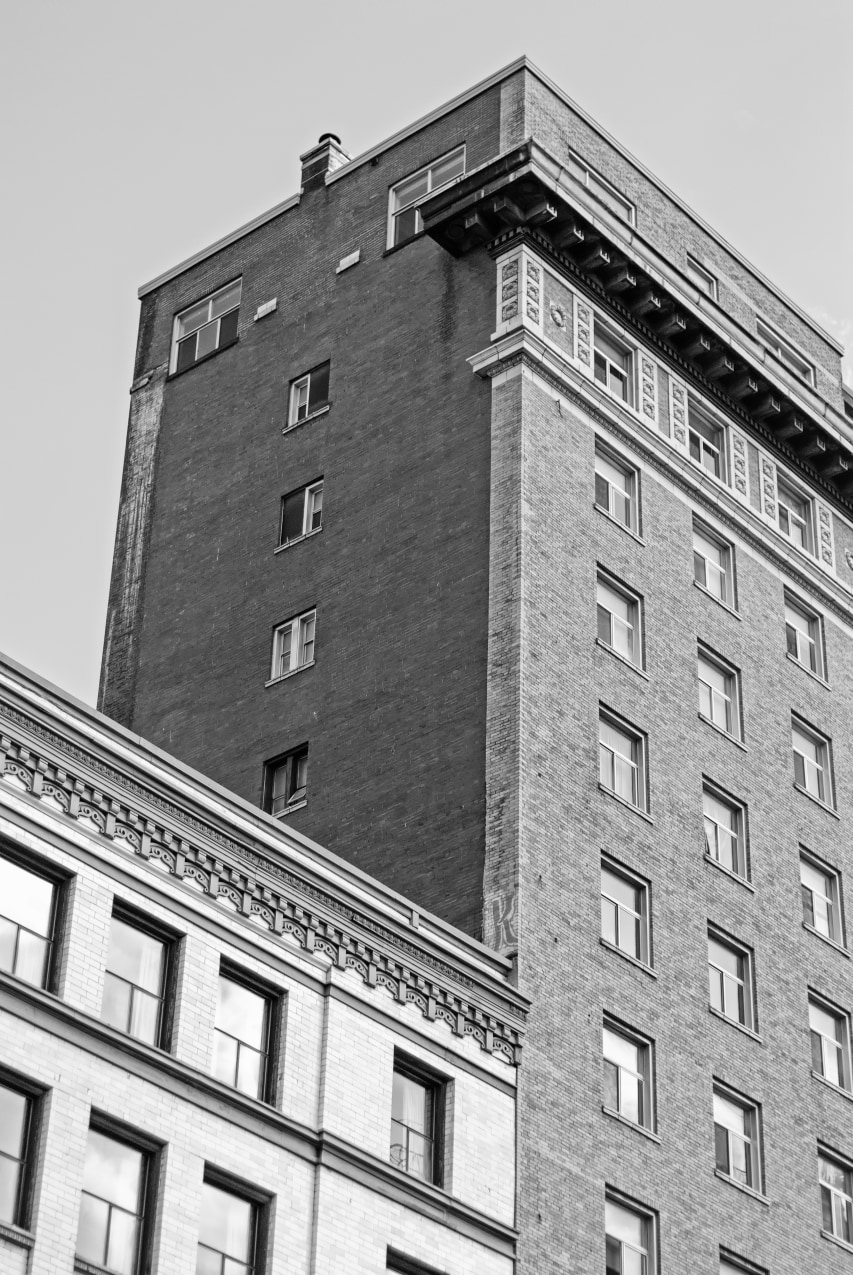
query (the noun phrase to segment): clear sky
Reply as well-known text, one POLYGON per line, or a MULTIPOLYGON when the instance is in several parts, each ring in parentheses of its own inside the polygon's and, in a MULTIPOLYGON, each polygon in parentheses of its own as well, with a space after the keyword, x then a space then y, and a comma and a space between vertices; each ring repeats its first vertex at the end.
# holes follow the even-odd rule
POLYGON ((89 703, 96 695, 138 313, 137 286, 298 190, 299 155, 329 130, 355 155, 524 53, 706 220, 853 352, 853 190, 851 80, 852 0, 720 0, 702 5, 683 0, 543 0, 410 4, 380 0, 296 4, 273 0, 147 0, 30 0, 6 6, 0 68, 4 273, 0 486, 4 550, 0 558, 0 649, 89 703))

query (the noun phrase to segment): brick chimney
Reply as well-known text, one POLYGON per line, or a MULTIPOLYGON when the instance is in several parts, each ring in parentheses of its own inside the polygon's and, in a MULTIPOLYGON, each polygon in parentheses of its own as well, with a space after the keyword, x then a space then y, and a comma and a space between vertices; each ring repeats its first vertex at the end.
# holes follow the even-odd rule
POLYGON ((351 157, 341 148, 339 136, 325 132, 320 138, 318 144, 300 156, 302 167, 301 187, 302 191, 323 185, 326 176, 348 162, 351 157))

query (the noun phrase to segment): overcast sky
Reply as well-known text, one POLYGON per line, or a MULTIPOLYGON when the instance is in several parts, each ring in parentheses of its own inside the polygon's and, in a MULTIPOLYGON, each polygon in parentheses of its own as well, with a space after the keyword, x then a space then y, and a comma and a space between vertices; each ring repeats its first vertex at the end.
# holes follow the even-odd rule
POLYGON ((853 201, 851 151, 851 0, 721 0, 701 5, 683 0, 549 0, 401 4, 380 0, 296 4, 279 0, 147 0, 31 0, 6 7, 0 73, 5 267, 2 327, 0 649, 90 704, 96 695, 138 313, 137 286, 298 190, 299 154, 331 130, 354 156, 524 53, 756 265, 853 352, 853 201))

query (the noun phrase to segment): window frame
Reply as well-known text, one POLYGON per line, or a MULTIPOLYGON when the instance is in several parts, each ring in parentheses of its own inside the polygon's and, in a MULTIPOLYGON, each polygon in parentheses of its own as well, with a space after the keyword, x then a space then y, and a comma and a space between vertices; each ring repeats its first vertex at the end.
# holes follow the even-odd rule
POLYGON ((638 360, 638 350, 619 334, 595 313, 593 313, 591 353, 593 381, 604 388, 612 397, 633 410, 636 406, 637 395, 636 388, 636 372, 638 360), (627 368, 619 368, 608 352, 598 344, 599 335, 619 352, 621 352, 627 364, 627 368), (614 375, 618 384, 620 380, 625 392, 621 393, 613 387, 612 379, 614 375), (604 364, 604 377, 599 376, 599 359, 604 364))
POLYGON ((828 1084, 849 1095, 853 1090, 853 1072, 851 1072, 851 1024, 850 1013, 810 986, 807 993, 812 1073, 828 1084), (840 1079, 835 1081, 827 1074, 823 1044, 815 1041, 817 1035, 822 1043, 830 1039, 812 1025, 811 1012, 813 1008, 835 1020, 836 1032, 833 1044, 837 1053, 836 1066, 840 1079), (820 1057, 820 1068, 816 1064, 816 1044, 820 1057))
POLYGON ((620 1245, 620 1266, 622 1262, 621 1245, 625 1242, 617 1237, 610 1236, 607 1229, 607 1203, 633 1214, 641 1221, 643 1229, 643 1248, 638 1251, 632 1243, 631 1250, 641 1253, 641 1275, 651 1275, 658 1270, 658 1216, 656 1212, 635 1199, 612 1187, 605 1185, 605 1215, 604 1219, 605 1259, 608 1239, 617 1241, 620 1245))
MULTIPOLYGON (((160 1163, 163 1144, 149 1135, 99 1110, 92 1108, 86 1132, 87 1145, 89 1132, 93 1131, 106 1138, 129 1147, 143 1156, 142 1172, 144 1180, 140 1185, 138 1206, 142 1212, 135 1215, 140 1221, 133 1275, 143 1275, 149 1269, 156 1216, 160 1163)), ((111 1270, 77 1254, 75 1234, 75 1259, 86 1263, 85 1270, 94 1266, 105 1271, 111 1270)), ((80 1202, 84 1193, 83 1177, 81 1173, 79 1193, 80 1202)), ((81 1205, 78 1205, 78 1233, 81 1205)), ((90 1192, 85 1192, 94 1198, 101 1199, 90 1192)), ((112 1202, 104 1201, 112 1208, 112 1202)))
POLYGON ((419 168, 408 173, 389 187, 386 251, 403 246, 424 233, 422 222, 418 209, 421 204, 425 202, 435 194, 466 175, 467 165, 467 144, 462 142, 419 168), (427 173, 428 187, 424 194, 415 198, 399 208, 395 207, 395 194, 400 187, 421 176, 427 173), (461 172, 433 187, 430 177, 432 170, 454 158, 461 153, 462 158, 462 167, 461 172), (396 237, 396 219, 410 209, 415 209, 415 229, 413 233, 398 241, 396 237))
POLYGON ((623 221, 632 226, 636 225, 637 207, 614 185, 606 179, 574 151, 570 150, 566 169, 567 175, 589 192, 595 199, 623 221), (619 204, 625 209, 625 213, 619 212, 619 204), (580 174, 574 170, 581 170, 580 174))
MULTIPOLYGON (((145 915, 119 897, 115 896, 110 920, 117 919, 126 925, 161 942, 164 946, 157 1037, 154 1043, 145 1041, 114 1025, 114 1029, 135 1040, 166 1052, 170 1050, 177 989, 177 952, 181 938, 179 934, 163 925, 156 919, 145 915)), ((105 977, 107 973, 123 982, 129 982, 110 971, 105 961, 104 969, 105 977)))
POLYGON ((606 852, 602 852, 601 863, 600 892, 602 921, 602 941, 623 955, 649 969, 653 970, 653 955, 651 925, 651 883, 611 857, 606 852), (605 883, 602 875, 606 872, 620 879, 639 894, 640 912, 633 912, 604 892, 605 883), (639 936, 638 954, 634 954, 619 943, 621 913, 622 909, 637 918, 637 932, 639 936), (614 942, 604 935, 604 912, 603 903, 605 899, 615 908, 614 942))
POLYGON ((604 1075, 604 1089, 603 1108, 607 1114, 614 1115, 650 1133, 656 1133, 655 1071, 654 1044, 651 1038, 624 1023, 605 1011, 602 1024, 602 1059, 604 1075), (635 1120, 622 1109, 622 1065, 607 1057, 605 1037, 606 1031, 638 1049, 638 1071, 628 1073, 638 1079, 638 1097, 639 1119, 635 1120), (615 1108, 608 1104, 606 1075, 608 1065, 615 1068, 617 1073, 617 1104, 615 1108))
POLYGON ((688 391, 687 402, 687 452, 690 459, 703 473, 725 486, 730 486, 729 433, 727 425, 715 417, 711 410, 693 394, 688 391), (706 454, 716 454, 718 473, 705 464, 706 454), (715 444, 706 436, 713 432, 719 441, 715 444), (696 449, 699 455, 694 455, 694 437, 696 441, 696 449))
POLYGON ((800 873, 799 878, 801 903, 803 915, 803 925, 820 938, 844 950, 846 946, 841 873, 800 843, 799 850, 800 873), (827 900, 830 919, 835 921, 834 927, 830 925, 830 933, 825 933, 815 924, 814 891, 803 879, 802 869, 803 863, 829 881, 830 894, 821 896, 827 900), (808 890, 812 897, 811 909, 813 919, 810 923, 806 917, 806 901, 803 891, 808 890), (835 927, 837 933, 832 932, 835 927))
POLYGON ((830 738, 817 730, 796 713, 791 713, 792 751, 794 762, 794 787, 828 809, 835 810, 835 787, 833 779, 832 750, 830 738), (811 758, 797 749, 795 736, 797 732, 804 738, 810 739, 815 748, 816 758, 811 758), (806 763, 815 768, 818 778, 818 791, 813 791, 808 782, 810 771, 806 763), (802 760, 802 781, 797 776, 797 757, 802 760))
POLYGON ((292 617, 274 627, 272 633, 272 650, 270 675, 266 685, 275 683, 313 666, 315 661, 317 607, 313 607, 308 610, 292 617), (286 671, 282 672, 280 670, 286 647, 290 647, 288 655, 290 663, 286 671), (302 659, 304 652, 310 646, 310 659, 302 659), (297 662, 292 662, 295 653, 297 662), (288 635, 286 643, 284 635, 288 635))
POLYGON ((777 504, 776 527, 780 535, 794 547, 811 557, 815 556, 814 499, 782 475, 777 475, 777 504), (802 525, 802 544, 792 535, 792 522, 802 525), (788 525, 787 531, 783 525, 783 512, 788 525), (802 509, 802 514, 795 513, 795 506, 802 509))
MULTIPOLYGON (((418 1180, 442 1189, 448 1189, 445 1158, 447 1138, 447 1117, 451 1080, 423 1063, 418 1059, 396 1048, 393 1053, 392 1084, 393 1089, 393 1075, 398 1074, 424 1087, 431 1096, 431 1110, 430 1125, 432 1132, 428 1139, 432 1144, 432 1171, 429 1177, 414 1171, 408 1167, 408 1145, 406 1151, 406 1166, 395 1162, 390 1156, 394 1146, 393 1140, 389 1142, 389 1163, 403 1173, 418 1180)), ((392 1140, 395 1125, 400 1124, 410 1133, 410 1127, 394 1119, 392 1101, 390 1125, 392 1140)))
POLYGON ((600 703, 599 710, 599 784, 602 789, 632 808, 648 815, 649 804, 647 755, 648 749, 648 739, 646 734, 619 715, 600 703), (602 776, 602 748, 612 755, 612 771, 615 786, 617 770, 615 759, 617 755, 626 759, 633 770, 632 791, 636 794, 637 801, 626 797, 614 786, 609 786, 602 776), (601 730, 602 722, 631 741, 632 753, 630 757, 623 753, 619 753, 605 745, 601 738, 601 730))
POLYGON ((760 1195, 764 1194, 761 1104, 741 1093, 715 1078, 713 1082, 713 1096, 742 1111, 744 1118, 744 1133, 740 1134, 729 1127, 718 1123, 714 1112, 715 1171, 718 1175, 737 1185, 760 1195), (743 1141, 747 1148, 745 1157, 747 1180, 743 1181, 733 1173, 732 1137, 743 1141), (725 1133, 728 1169, 722 1168, 719 1161, 719 1142, 720 1130, 725 1133))
POLYGON ((688 252, 686 256, 685 275, 697 288, 714 301, 718 301, 718 294, 719 290, 717 277, 688 252))
POLYGON ((821 1234, 829 1236, 837 1242, 849 1248, 853 1248, 853 1163, 850 1158, 839 1153, 822 1142, 818 1142, 818 1155, 819 1167, 818 1178, 821 1206, 821 1234), (826 1214, 825 1199, 825 1191, 829 1195, 831 1202, 834 1196, 839 1195, 846 1203, 848 1237, 846 1238, 835 1230, 836 1214, 834 1204, 829 1205, 832 1222, 832 1228, 828 1231, 825 1225, 826 1214), (823 1159, 843 1172, 845 1180, 845 1191, 841 1192, 824 1182, 821 1173, 823 1159))
POLYGON ((601 441, 596 438, 594 453, 594 506, 602 512, 614 522, 636 536, 640 537, 640 477, 638 469, 601 441), (616 490, 608 476, 598 471, 597 464, 599 459, 613 469, 623 474, 626 480, 625 488, 619 491, 619 497, 628 507, 629 519, 620 518, 613 508, 611 493, 616 490), (607 504, 599 500, 600 493, 599 481, 607 487, 607 504))
POLYGON ((740 670, 715 652, 700 640, 697 645, 697 678, 699 685, 699 714, 702 719, 710 723, 723 733, 740 742, 743 738, 742 701, 740 682, 740 670), (722 691, 702 678, 703 662, 723 676, 726 688, 722 691), (718 696, 722 696, 728 706, 726 713, 728 724, 723 724, 713 715, 718 696), (708 690, 710 712, 704 712, 702 701, 702 687, 708 690))
MULTIPOLYGON (((273 1196, 268 1192, 248 1181, 223 1170, 205 1160, 202 1177, 202 1188, 207 1185, 251 1205, 252 1209, 253 1248, 252 1261, 248 1265, 250 1275, 266 1275, 270 1237, 270 1219, 273 1196)), ((196 1235, 196 1252, 201 1243, 201 1196, 199 1196, 199 1211, 196 1235)), ((222 1253, 208 1245, 203 1246, 221 1257, 231 1256, 222 1253)))
POLYGON ((767 1269, 739 1256, 721 1245, 719 1256, 720 1262, 720 1275, 768 1275, 767 1269))
POLYGON ((283 432, 295 428, 321 414, 328 409, 331 403, 330 392, 331 359, 326 359, 290 381, 289 385, 287 422, 283 432), (326 370, 325 381, 326 389, 325 396, 312 401, 312 378, 323 380, 322 376, 318 378, 317 374, 326 370), (305 401, 305 411, 300 415, 301 405, 300 396, 303 386, 306 390, 305 401))
POLYGON ((236 326, 233 336, 221 344, 218 338, 221 331, 221 320, 228 315, 236 313, 237 317, 236 323, 239 324, 239 315, 243 298, 242 292, 243 276, 237 275, 216 289, 199 297, 191 304, 184 307, 173 315, 172 336, 169 365, 169 376, 175 376, 188 371, 238 342, 239 336, 236 326), (209 319, 182 337, 179 336, 179 327, 181 319, 188 313, 207 302, 209 317, 216 297, 240 283, 240 294, 237 304, 221 314, 209 319), (179 367, 180 346, 185 342, 213 323, 218 323, 217 343, 215 347, 183 367, 179 367))
POLYGON ((286 992, 259 978, 250 971, 235 964, 226 957, 221 957, 217 979, 217 992, 213 1022, 213 1041, 218 1033, 238 1042, 235 1066, 239 1068, 240 1046, 262 1055, 262 1074, 257 1095, 238 1087, 236 1083, 216 1077, 223 1084, 238 1093, 268 1105, 275 1105, 279 1095, 280 1050, 284 1003, 286 992), (219 1005, 219 980, 223 978, 263 999, 265 1003, 263 1036, 264 1048, 260 1050, 216 1026, 216 1016, 219 1005))
POLYGON ((703 774, 702 781, 703 809, 703 828, 705 847, 705 859, 742 881, 749 882, 751 878, 749 859, 749 835, 747 806, 713 781, 703 774), (715 855, 709 847, 708 829, 707 824, 709 820, 719 826, 709 815, 705 808, 705 799, 706 795, 732 810, 736 818, 732 859, 733 866, 729 867, 719 855, 715 855))
POLYGON ((309 746, 306 742, 270 759, 264 763, 262 809, 274 819, 284 818, 290 811, 300 808, 307 800, 308 766, 309 746), (275 796, 274 792, 275 774, 281 766, 287 766, 285 785, 288 795, 285 803, 279 811, 274 809, 275 796), (305 783, 301 785, 297 784, 299 763, 305 759, 305 783))
POLYGON ((322 475, 317 479, 294 489, 282 495, 280 504, 279 533, 277 550, 285 549, 322 530, 323 524, 323 511, 324 479, 322 475), (298 495, 302 496, 302 529, 299 535, 285 539, 285 503, 298 495), (315 527, 310 525, 316 511, 311 501, 320 495, 320 523, 315 527))
POLYGON ((713 531, 704 523, 694 518, 692 529, 693 574, 695 584, 718 603, 733 611, 737 612, 734 545, 713 531), (697 537, 719 552, 721 560, 720 564, 711 562, 696 545, 697 537), (722 593, 716 593, 708 583, 708 568, 709 564, 723 581, 722 593), (699 578, 697 558, 703 563, 704 580, 699 578))
POLYGON ((637 669, 645 670, 645 651, 642 596, 625 584, 598 563, 596 573, 596 632, 598 642, 616 656, 637 669), (629 618, 626 623, 603 606, 598 593, 602 587, 623 599, 628 604, 629 618), (616 646, 613 640, 614 632, 614 623, 617 619, 631 629, 633 654, 628 656, 616 646), (602 609, 610 616, 609 630, 610 640, 605 639, 602 635, 602 609))
POLYGON ((427 1265, 420 1261, 412 1258, 388 1245, 386 1252, 386 1271, 396 1275, 443 1275, 438 1269, 427 1265))
POLYGON ((25 1100, 26 1107, 22 1137, 22 1151, 18 1158, 0 1150, 0 1158, 17 1161, 19 1167, 12 1221, 7 1222, 0 1218, 0 1226, 11 1226, 27 1232, 31 1229, 34 1177, 41 1137, 42 1105, 46 1090, 25 1076, 0 1064, 0 1086, 17 1094, 25 1100))
POLYGON ((22 847, 4 838, 0 838, 0 858, 4 859, 23 871, 48 882, 52 890, 48 936, 39 935, 4 914, 0 903, 0 918, 16 927, 15 950, 17 954, 21 929, 33 934, 47 945, 42 983, 37 984, 16 973, 13 968, 2 972, 19 981, 49 992, 56 992, 58 981, 60 950, 65 929, 68 887, 73 877, 65 873, 55 865, 37 855, 32 855, 22 847))
POLYGON ((783 601, 786 636, 786 653, 789 659, 820 679, 826 682, 825 631, 823 619, 820 613, 804 602, 786 586, 783 593, 783 601), (788 617, 789 610, 796 613, 806 624, 808 630, 804 638, 805 643, 810 643, 814 659, 814 664, 801 658, 801 645, 802 629, 790 623, 788 617), (796 633, 795 651, 791 650, 791 632, 796 633))
POLYGON ((765 320, 759 317, 756 321, 756 330, 759 342, 783 365, 787 372, 792 373, 812 388, 815 384, 815 368, 813 362, 787 338, 783 337, 765 320))
POLYGON ((708 950, 706 959, 709 973, 709 1007, 715 1014, 755 1035, 758 1031, 757 1012, 754 990, 754 954, 752 948, 709 923, 707 931, 708 950), (739 977, 712 962, 711 942, 727 950, 743 962, 743 977, 739 977), (726 993, 726 980, 733 981, 742 988, 744 1018, 732 1016, 726 1010, 729 999, 726 993), (720 1006, 715 1006, 711 987, 712 969, 720 976, 720 1006))

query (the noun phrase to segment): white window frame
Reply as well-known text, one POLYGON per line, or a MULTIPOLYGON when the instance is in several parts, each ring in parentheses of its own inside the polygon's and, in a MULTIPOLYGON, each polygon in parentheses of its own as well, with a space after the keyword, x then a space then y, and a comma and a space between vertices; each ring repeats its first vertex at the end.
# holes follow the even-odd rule
POLYGON ((322 518, 324 481, 323 478, 287 493, 281 498, 281 509, 279 531, 279 549, 287 548, 314 532, 322 529, 322 518), (284 524, 284 508, 286 500, 301 493, 302 497, 303 508, 302 513, 302 529, 300 534, 287 540, 283 540, 284 524), (311 525, 314 519, 314 514, 320 512, 320 521, 316 528, 311 525))
POLYGON ((643 812, 647 811, 646 774, 646 736, 617 715, 600 705, 599 716, 599 782, 606 791, 633 807, 643 812), (630 752, 624 752, 614 746, 616 741, 607 742, 601 738, 603 724, 629 742, 630 752), (631 797, 626 796, 624 790, 630 785, 631 797), (612 779, 612 783, 607 782, 608 771, 612 779))
POLYGON ((636 535, 639 535, 639 472, 635 467, 602 444, 596 443, 595 452, 595 505, 616 522, 636 535), (616 487, 610 475, 603 472, 604 465, 623 476, 625 481, 623 489, 616 487), (606 504, 598 498, 606 488, 606 504), (602 469, 599 468, 599 462, 603 462, 602 469))
POLYGON ((697 585, 717 601, 732 609, 736 609, 736 601, 734 571, 734 548, 732 544, 721 537, 701 523, 694 520, 693 529, 693 547, 694 579, 697 585), (720 563, 715 562, 707 557, 706 547, 715 549, 720 557, 720 563))
POLYGON ((716 726, 719 730, 737 740, 742 739, 740 705, 740 678, 739 671, 700 643, 697 654, 697 673, 699 684, 699 711, 701 716, 716 726), (714 671, 724 682, 722 689, 707 679, 714 671))
POLYGON ((786 589, 784 593, 785 626, 786 630, 786 650, 790 659, 822 679, 825 679, 824 638, 822 617, 812 608, 786 589))
POLYGON ((569 151, 567 173, 613 213, 631 225, 636 225, 636 207, 626 196, 583 160, 575 152, 569 151))
POLYGON ((849 1246, 853 1245, 853 1164, 846 1158, 820 1144, 818 1148, 819 1168, 818 1178, 821 1197, 821 1233, 830 1235, 842 1243, 849 1246), (826 1182, 823 1175, 823 1160, 844 1174, 844 1187, 840 1189, 826 1182), (831 1228, 827 1229, 826 1224, 827 1203, 829 1207, 831 1228))
POLYGON ((269 813, 275 818, 283 818, 292 809, 303 804, 307 798, 308 759, 309 755, 307 744, 291 750, 266 764, 266 772, 265 781, 268 786, 267 795, 269 813), (275 781, 277 773, 284 769, 286 793, 282 802, 276 809, 275 781))
POLYGON ((718 301, 718 281, 715 275, 702 265, 689 252, 686 256, 685 275, 701 291, 715 301, 718 301))
POLYGON ((653 1041, 605 1013, 602 1030, 602 1055, 604 1074, 604 1106, 606 1111, 619 1115, 623 1119, 650 1131, 655 1130, 654 1091, 653 1069, 654 1065, 653 1041), (608 1033, 637 1051, 637 1067, 628 1066, 618 1059, 618 1043, 608 1039, 608 1033), (608 1066, 614 1070, 616 1085, 616 1106, 609 1105, 607 1101, 607 1084, 608 1066), (636 1088, 637 1097, 637 1118, 627 1113, 628 1104, 622 1100, 626 1089, 636 1088))
POLYGON ((331 360, 325 360, 291 382, 290 386, 287 430, 320 414, 328 408, 329 404, 328 382, 330 378, 331 360), (311 409, 311 379, 327 368, 326 378, 327 382, 326 397, 311 409))
POLYGON ((777 478, 777 528, 782 536, 804 553, 814 556, 814 531, 813 502, 811 497, 782 477, 777 478), (797 513, 795 507, 801 511, 797 513))
POLYGON ((800 890, 803 909, 803 924, 821 937, 841 947, 845 945, 840 873, 804 847, 800 845, 800 890), (804 867, 826 881, 829 887, 829 894, 818 895, 811 884, 804 879, 804 867), (811 911, 813 921, 809 921, 806 914, 807 908, 811 911), (828 926, 825 930, 819 922, 825 918, 828 926))
POLYGON ((752 974, 752 951, 713 928, 709 926, 708 938, 709 993, 711 1008, 725 1018, 751 1031, 755 1031, 755 1009, 753 1001, 752 974), (742 962, 742 974, 733 974, 717 961, 721 960, 712 949, 712 943, 725 950, 742 962), (713 989, 716 983, 720 1005, 715 1005, 713 989), (735 1014, 728 1011, 733 1006, 738 1010, 735 1014), (743 1018, 740 1014, 741 1002, 743 1009, 743 1018), (743 989, 739 997, 738 989, 743 989))
POLYGON ((655 1215, 637 1202, 607 1188, 605 1195, 605 1240, 619 1245, 619 1264, 624 1270, 623 1256, 625 1249, 640 1256, 640 1275, 652 1275, 657 1269, 657 1259, 656 1252, 657 1240, 655 1215), (613 1214, 608 1222, 608 1205, 632 1215, 641 1222, 641 1238, 639 1248, 635 1242, 618 1235, 614 1226, 612 1235, 608 1230, 608 1225, 612 1225, 618 1220, 613 1214))
POLYGON ((637 350, 594 314, 592 322, 593 330, 593 347, 592 351, 593 377, 596 383, 604 387, 610 395, 627 406, 633 408, 636 402, 636 390, 635 383, 637 360, 637 350), (605 347, 609 343, 617 353, 621 352, 627 364, 627 368, 619 366, 605 347), (599 364, 603 364, 604 376, 599 375, 599 364), (620 392, 620 385, 624 392, 620 392))
POLYGON ((439 190, 443 189, 464 176, 466 172, 466 145, 462 144, 418 169, 406 175, 389 188, 387 236, 386 243, 387 250, 399 245, 395 242, 396 219, 411 208, 415 209, 416 215, 415 224, 416 228, 413 234, 400 241, 400 245, 407 243, 424 231, 418 207, 439 190), (424 174, 427 176, 427 190, 421 195, 409 201, 399 208, 395 206, 396 191, 401 187, 424 174), (463 158, 461 172, 437 185, 433 185, 432 171, 459 155, 463 158))
POLYGON ((850 1027, 850 1015, 820 994, 809 989, 808 1000, 812 1071, 827 1082, 846 1092, 851 1092, 850 1027), (834 1029, 831 1036, 821 1029, 825 1025, 815 1021, 821 1015, 832 1020, 834 1029))
POLYGON ((179 355, 179 347, 192 336, 216 324, 215 338, 216 342, 208 352, 199 357, 194 358, 182 371, 188 370, 220 349, 219 339, 222 319, 227 315, 239 310, 242 300, 242 277, 232 280, 205 297, 200 298, 190 306, 185 307, 175 315, 173 322, 172 343, 169 368, 172 375, 177 371, 179 355), (190 312, 206 304, 208 316, 190 330, 184 333, 180 332, 182 321, 190 312), (236 304, 231 305, 221 313, 213 315, 217 299, 235 287, 239 288, 236 304))
POLYGON ((642 602, 641 597, 619 581, 604 569, 598 567, 596 580, 597 634, 598 641, 626 661, 638 668, 644 668, 642 624, 642 602), (608 598, 602 595, 603 590, 627 604, 627 620, 607 607, 608 598))
POLYGON ((718 421, 692 394, 688 393, 687 425, 688 429, 688 454, 694 464, 716 481, 725 485, 729 485, 728 430, 726 425, 718 421), (713 442, 708 436, 712 434, 716 437, 713 442))
POLYGON ((761 1116, 760 1105, 715 1080, 713 1087, 716 1173, 757 1193, 762 1193, 761 1134, 761 1116), (718 1115, 724 1114, 723 1105, 729 1109, 735 1109, 742 1114, 742 1129, 735 1128, 718 1120, 718 1115), (743 1177, 734 1172, 735 1157, 734 1151, 737 1143, 741 1144, 744 1163, 743 1177), (717 1157, 721 1133, 725 1141, 728 1170, 720 1167, 717 1157))
POLYGON ((604 854, 601 863, 601 893, 602 939, 625 955, 650 968, 652 964, 650 918, 650 883, 604 854), (605 880, 605 872, 638 894, 639 911, 629 907, 617 897, 610 882, 605 880), (629 946, 621 941, 625 933, 632 932, 637 937, 636 950, 633 941, 629 946), (613 941, 606 936, 606 915, 612 916, 613 941))
POLYGON ((828 808, 834 808, 834 787, 832 781, 831 742, 828 737, 813 728, 801 718, 792 713, 792 746, 794 762, 795 786, 828 808), (811 742, 815 755, 814 758, 796 746, 811 742))
POLYGON ((273 634, 272 659, 270 682, 279 681, 313 664, 316 633, 316 607, 310 610, 294 617, 275 627, 273 634), (282 671, 281 667, 287 656, 288 667, 282 671))
POLYGON ((809 385, 814 386, 815 374, 814 365, 808 357, 794 346, 788 339, 784 338, 765 321, 757 319, 757 333, 759 341, 782 363, 784 367, 809 385))
POLYGON ((745 806, 707 779, 703 779, 703 820, 706 857, 744 881, 749 880, 748 871, 746 811, 745 806), (733 822, 728 827, 720 823, 713 808, 709 809, 708 798, 729 810, 733 816, 733 822), (727 857, 731 859, 731 867, 726 861, 727 857))

